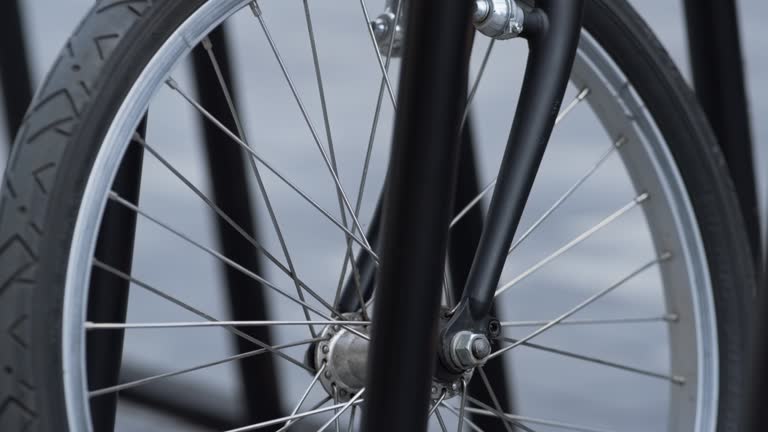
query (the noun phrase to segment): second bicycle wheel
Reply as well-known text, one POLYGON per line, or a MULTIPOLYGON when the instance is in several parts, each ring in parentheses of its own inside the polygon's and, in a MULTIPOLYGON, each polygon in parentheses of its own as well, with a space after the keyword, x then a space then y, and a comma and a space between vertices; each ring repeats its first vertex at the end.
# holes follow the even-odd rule
MULTIPOLYGON (((8 165, 0 210, 0 352, 0 430, 9 431, 199 430, 268 430, 356 429, 361 413, 370 304, 375 301, 376 204, 385 180, 399 64, 388 49, 377 46, 369 22, 384 9, 381 4, 229 0, 99 1, 65 47, 30 109, 8 165), (232 32, 227 53, 219 28, 225 23, 232 32), (251 226, 251 203, 258 227, 251 226)), ((498 289, 496 309, 504 329, 493 350, 516 346, 472 373, 464 430, 693 431, 738 431, 753 272, 736 200, 714 140, 692 95, 651 32, 624 1, 590 0, 568 95, 498 289), (534 337, 530 335, 559 316, 563 322, 534 337)), ((490 41, 476 37, 468 129, 474 135, 479 180, 462 182, 465 191, 451 229, 459 231, 480 220, 510 125, 526 51, 522 41, 490 41)), ((459 397, 453 382, 436 382, 431 429, 456 429, 459 397)), ((445 307, 450 307, 452 278, 446 278, 445 307)))

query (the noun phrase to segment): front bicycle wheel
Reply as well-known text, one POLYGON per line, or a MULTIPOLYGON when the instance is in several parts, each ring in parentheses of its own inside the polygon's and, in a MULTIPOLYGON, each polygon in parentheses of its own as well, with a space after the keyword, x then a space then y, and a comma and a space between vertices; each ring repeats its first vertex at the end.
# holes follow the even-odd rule
MULTIPOLYGON (((195 400, 223 415, 235 411, 216 427, 228 430, 358 428, 362 403, 366 351, 375 273, 362 271, 375 264, 377 200, 385 180, 390 126, 397 87, 394 51, 378 47, 368 24, 379 6, 358 3, 321 5, 304 2, 170 0, 162 1, 99 1, 65 47, 29 111, 7 170, 0 210, 0 367, 0 430, 95 431, 112 429, 104 410, 116 409, 118 430, 193 429, 161 413, 149 418, 141 403, 151 391, 176 401, 195 400), (250 188, 207 176, 204 167, 229 145, 236 150, 232 169, 246 169, 260 215, 258 235, 210 196, 222 190, 241 195, 250 188), (258 292, 263 302, 246 320, 226 321, 228 310, 216 272, 223 265, 242 294, 258 292), (237 262, 219 250, 209 226, 215 221, 236 235, 262 264, 237 262), (221 42, 211 34, 225 22, 235 31, 240 75, 233 83, 222 70, 221 42), (98 241, 116 219, 118 233, 137 232, 125 267, 102 257, 125 247, 98 241), (263 357, 258 382, 237 378, 227 365, 263 357), (130 285, 127 314, 111 320, 94 319, 130 285), (190 57, 211 76, 196 93, 186 60, 190 57), (201 152, 194 130, 198 120, 204 122, 214 144, 201 152), (212 86, 226 104, 215 113, 201 95, 212 86), (141 185, 131 197, 114 180, 125 175, 141 185), (96 370, 115 378, 110 384, 95 379, 96 370), (100 346, 118 347, 94 355, 100 346), (135 168, 118 175, 121 165, 135 168)), ((510 380, 500 383, 480 368, 465 377, 486 391, 464 397, 457 382, 436 381, 430 428, 455 428, 464 403, 464 428, 605 431, 614 430, 737 431, 753 275, 741 220, 722 158, 692 95, 653 35, 624 1, 590 0, 569 93, 573 100, 564 107, 522 223, 526 230, 515 239, 495 304, 503 329, 495 349, 519 344, 495 359, 510 380), (560 322, 530 337, 558 317, 560 322)), ((472 106, 483 192, 491 189, 508 128, 524 47, 519 43, 477 39, 474 56, 472 106)), ((472 209, 484 207, 481 195, 465 202, 452 225, 457 230, 472 209)))

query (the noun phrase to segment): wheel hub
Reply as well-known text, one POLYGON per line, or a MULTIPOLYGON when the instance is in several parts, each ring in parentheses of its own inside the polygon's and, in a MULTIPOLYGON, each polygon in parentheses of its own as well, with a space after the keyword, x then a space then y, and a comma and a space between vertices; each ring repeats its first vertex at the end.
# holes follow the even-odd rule
MULTIPOLYGON (((321 384, 329 396, 340 402, 348 401, 365 386, 366 380, 369 340, 344 327, 337 325, 329 325, 324 328, 320 336, 325 338, 314 347, 314 364, 317 371, 322 367, 323 371, 319 378, 321 384)), ((431 396, 434 401, 445 395, 444 399, 449 399, 460 394, 462 390, 462 381, 469 382, 474 372, 474 365, 461 372, 449 375, 441 374, 437 377, 433 377, 431 388, 431 396)), ((368 326, 355 326, 354 331, 368 336, 370 330, 368 326)), ((344 319, 351 321, 359 319, 359 317, 345 315, 344 319)))

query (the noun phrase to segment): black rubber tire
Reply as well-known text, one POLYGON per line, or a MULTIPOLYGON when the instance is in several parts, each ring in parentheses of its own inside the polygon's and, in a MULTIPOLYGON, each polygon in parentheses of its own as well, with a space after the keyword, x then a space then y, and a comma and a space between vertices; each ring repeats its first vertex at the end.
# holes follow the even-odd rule
MULTIPOLYGON (((36 96, 20 130, 5 175, 0 203, 0 432, 42 431, 67 431, 61 371, 61 318, 63 289, 71 238, 85 184, 95 157, 107 129, 125 94, 158 47, 205 0, 99 0, 77 29, 36 96)), ((689 192, 705 244, 713 286, 719 327, 721 378, 720 419, 719 432, 740 432, 740 411, 745 402, 742 390, 746 375, 742 364, 747 347, 750 304, 757 288, 742 219, 724 162, 709 126, 691 92, 665 51, 637 14, 622 0, 588 0, 584 25, 613 58, 640 94, 671 148, 689 192)))

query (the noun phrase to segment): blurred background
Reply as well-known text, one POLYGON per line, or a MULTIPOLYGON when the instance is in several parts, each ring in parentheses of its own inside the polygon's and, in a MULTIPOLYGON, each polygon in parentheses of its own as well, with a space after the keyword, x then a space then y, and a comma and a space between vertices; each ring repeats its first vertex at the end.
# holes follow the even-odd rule
MULTIPOLYGON (((596 380, 586 369, 534 354, 522 354, 514 360, 518 370, 512 381, 533 389, 515 406, 522 412, 545 418, 554 417, 589 424, 595 406, 603 407, 604 425, 610 430, 661 430, 665 422, 665 393, 657 383, 611 375, 596 380), (567 368, 567 375, 551 373, 567 368), (563 386, 563 375, 571 382, 563 386)), ((233 17, 230 36, 236 85, 245 96, 241 100, 247 118, 270 119, 271 128, 248 131, 279 145, 265 154, 293 172, 295 180, 323 202, 334 202, 328 191, 312 184, 313 173, 324 168, 295 144, 305 138, 297 129, 295 107, 258 104, 259 98, 287 97, 286 89, 275 66, 255 81, 248 72, 260 68, 260 59, 268 54, 248 17, 233 17)), ((163 413, 135 400, 120 404, 118 431, 207 430, 182 419, 213 413, 209 423, 239 416, 237 370, 224 365, 172 380, 174 404, 163 413)), ((560 310, 593 289, 594 282, 614 279, 621 271, 580 282, 570 280, 587 263, 599 262, 616 269, 651 250, 647 241, 617 226, 603 233, 577 255, 531 283, 529 297, 504 309, 508 319, 540 319, 544 311, 560 310)), ((181 249, 160 232, 139 222, 134 270, 158 286, 174 286, 173 292, 219 316, 227 316, 227 306, 218 287, 222 284, 220 268, 215 261, 181 249)), ((759 0, 738 1, 761 214, 765 220, 768 169, 768 4, 759 0)), ((215 330, 195 333, 179 330, 158 335, 130 333, 126 340, 126 380, 204 362, 233 352, 228 338, 214 337, 215 330)), ((24 0, 18 2, 29 65, 29 83, 33 88, 41 82, 66 40, 93 3, 87 0, 24 0)), ((541 175, 549 180, 538 183, 522 226, 526 226, 608 143, 602 131, 582 126, 594 121, 586 110, 579 112, 556 134, 541 175)), ((491 178, 507 130, 489 126, 512 115, 506 110, 512 105, 499 89, 520 84, 520 46, 497 52, 478 95, 477 134, 483 147, 478 160, 483 185, 491 178)), ((538 235, 516 265, 522 269, 616 206, 631 190, 631 184, 609 180, 622 167, 618 162, 605 168, 604 178, 563 212, 573 215, 538 235)), ((167 93, 159 94, 151 109, 158 118, 149 123, 148 142, 162 142, 164 152, 197 184, 206 184, 205 167, 199 151, 189 152, 187 146, 200 147, 200 133, 194 112, 187 106, 181 106, 167 93)), ((207 243, 215 244, 214 224, 203 206, 154 161, 146 161, 141 204, 207 243)), ((691 82, 682 4, 674 0, 631 0, 691 82)), ((576 345, 615 359, 631 359, 665 369, 668 352, 649 350, 643 341, 665 337, 662 329, 643 328, 629 334, 587 333, 591 341, 576 345)), ((328 231, 295 220, 289 241, 316 238, 316 249, 305 248, 295 261, 307 280, 319 280, 339 264, 319 246, 329 244, 328 231)), ((361 74, 354 55, 329 55, 335 62, 326 72, 330 90, 350 86, 376 90, 376 65, 367 65, 361 74)), ((336 131, 349 144, 367 140, 371 112, 345 102, 354 91, 346 90, 330 110, 339 121, 336 131)), ((192 320, 196 318, 139 290, 131 292, 129 321, 192 320)), ((631 301, 638 315, 660 309, 658 293, 643 290, 643 280, 638 280, 616 297, 596 307, 596 311, 611 312, 631 301)), ((300 394, 308 378, 280 363, 278 369, 291 394, 300 394)), ((0 117, 0 173, 4 168, 13 133, 5 116, 0 117)), ((288 59, 300 85, 312 85, 313 71, 306 58, 288 59)), ((267 232, 264 211, 256 210, 261 234, 273 251, 280 247, 273 235, 267 232)), ((306 44, 306 39, 291 37, 290 29, 277 26, 276 37, 287 46, 306 44)), ((567 347, 575 333, 554 333, 546 339, 550 344, 567 347)), ((378 142, 387 143, 392 112, 384 110, 378 142)), ((294 201, 275 198, 275 207, 284 214, 300 212, 294 201)), ((191 87, 189 65, 181 65, 175 77, 183 86, 191 87)), ((384 173, 382 165, 372 168, 372 183, 381 183, 384 173)), ((365 202, 363 214, 370 215, 376 203, 373 194, 365 202)), ((349 165, 363 156, 348 145, 349 165)), ((273 311, 287 310, 290 306, 270 299, 273 311)), ((24 104, 15 93, 6 93, 12 105, 24 104)), ((159 386, 148 394, 167 396, 167 388, 159 386)), ((279 190, 285 186, 267 179, 267 187, 279 190)), ((334 23, 319 10, 318 22, 334 23)), ((292 407, 293 400, 285 396, 283 407, 292 407)), ((382 143, 376 151, 385 156, 387 149, 382 143)), ((270 279, 285 282, 277 272, 270 279)), ((317 113, 317 100, 308 104, 317 113)), ((368 7, 378 12, 377 1, 368 7)), ((331 44, 332 32, 324 39, 331 44)), ((257 209, 263 204, 256 196, 257 209)), ((369 42, 361 40, 357 49, 369 42)))

